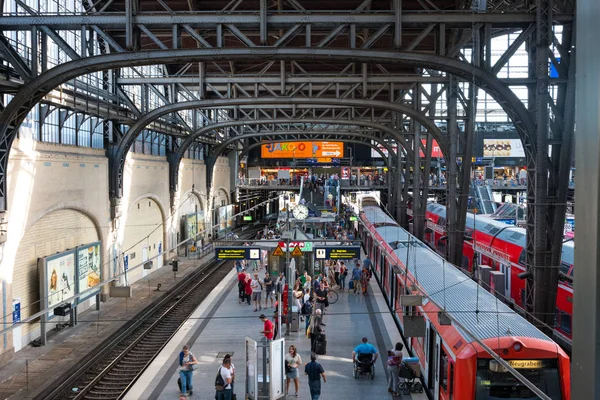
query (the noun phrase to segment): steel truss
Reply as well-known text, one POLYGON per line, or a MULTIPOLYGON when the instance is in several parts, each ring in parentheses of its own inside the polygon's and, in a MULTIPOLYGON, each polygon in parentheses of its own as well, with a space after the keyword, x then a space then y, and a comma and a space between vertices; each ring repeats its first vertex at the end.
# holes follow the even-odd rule
MULTIPOLYGON (((0 210, 6 210, 6 171, 11 144, 28 112, 39 102, 53 103, 50 92, 82 75, 103 70, 103 86, 96 95, 103 100, 104 109, 94 109, 84 100, 92 94, 78 85, 66 107, 72 111, 105 117, 104 130, 110 143, 112 204, 118 204, 123 161, 138 132, 147 128, 172 135, 169 162, 174 166, 191 143, 202 142, 224 151, 241 138, 255 137, 291 139, 333 134, 318 123, 355 134, 353 140, 370 141, 361 135, 370 135, 382 144, 393 138, 406 150, 406 158, 389 154, 394 180, 407 179, 411 165, 415 173, 415 233, 422 236, 428 185, 421 185, 420 165, 429 166, 432 139, 436 139, 449 163, 449 210, 450 258, 457 263, 462 241, 478 87, 484 90, 500 104, 516 127, 524 145, 528 166, 528 269, 527 307, 546 323, 551 321, 556 274, 559 263, 573 132, 574 106, 573 8, 571 3, 540 0, 518 12, 505 12, 499 3, 489 0, 488 12, 440 11, 431 0, 420 1, 427 12, 403 9, 401 0, 392 1, 389 10, 370 10, 370 0, 355 9, 325 13, 306 9, 296 0, 290 0, 293 10, 270 10, 264 0, 254 13, 235 11, 239 1, 222 13, 172 11, 163 1, 166 13, 142 12, 137 1, 126 0, 124 11, 107 13, 91 5, 83 15, 41 15, 19 2, 22 13, 1 19, 0 32, 25 31, 34 38, 28 60, 23 57, 4 36, 0 36, 0 52, 18 78, 0 88, 16 95, 0 114, 0 210), (528 78, 502 80, 494 77, 523 43, 527 44, 532 67, 528 78), (519 31, 523 32, 497 61, 492 63, 490 43, 494 36, 519 31), (51 40, 70 61, 49 69, 43 50, 51 40), (150 105, 147 94, 139 102, 126 94, 129 85, 143 85, 142 93, 151 93, 160 100, 158 106, 150 105), (148 77, 134 69, 138 66, 165 64, 165 75, 148 77), (81 45, 75 49, 61 38, 61 31, 80 31, 81 45), (510 85, 527 86, 530 90, 527 108, 510 89, 510 85), (449 106, 445 113, 436 114, 436 102, 445 95, 449 106), (561 41, 552 33, 552 24, 564 25, 561 41), (115 128, 115 124, 131 124, 129 131, 122 136, 115 128), (558 71, 559 78, 548 77, 548 62, 558 71), (136 77, 124 77, 120 68, 133 68, 136 77), (560 63, 548 49, 552 43, 560 54, 560 63), (193 114, 192 123, 178 113, 185 110, 193 114), (434 122, 446 122, 447 133, 441 132, 434 122), (551 87, 558 89, 556 103, 548 93, 551 87), (101 46, 102 55, 93 55, 92 47, 101 46), (228 110, 226 118, 216 112, 216 108, 228 110), (469 84, 465 94, 460 87, 461 81, 469 84), (466 47, 472 51, 472 59, 466 59, 466 47), (465 124, 464 134, 458 128, 459 120, 465 124), (419 148, 428 156, 419 160, 419 148)), ((405 224, 408 185, 397 185, 390 191, 400 221, 405 224)))

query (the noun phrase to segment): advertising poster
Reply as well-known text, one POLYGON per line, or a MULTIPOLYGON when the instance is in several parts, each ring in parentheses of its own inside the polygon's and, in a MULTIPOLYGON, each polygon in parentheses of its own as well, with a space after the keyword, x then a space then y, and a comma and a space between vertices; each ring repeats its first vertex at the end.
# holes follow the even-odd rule
POLYGON ((341 179, 350 179, 350 168, 348 167, 342 167, 341 170, 341 179))
MULTIPOLYGON (((85 246, 78 247, 77 249, 78 293, 80 293, 96 286, 100 284, 101 280, 101 242, 96 242, 85 246)), ((79 299, 79 301, 83 301, 85 299, 79 299)))
POLYGON ((205 220, 204 211, 201 211, 197 213, 197 232, 199 233, 204 231, 205 227, 205 220))
POLYGON ((337 158, 344 157, 344 147, 343 142, 279 142, 261 145, 261 158, 316 158, 333 157, 337 158))
POLYGON ((221 207, 218 209, 219 223, 219 232, 223 231, 226 229, 227 225, 227 207, 221 207))
MULTIPOLYGON (((53 307, 62 303, 64 299, 74 296, 75 292, 75 251, 71 251, 46 258, 45 266, 46 270, 46 281, 45 283, 48 300, 48 307, 53 307)), ((48 313, 53 317, 53 312, 48 313)))
POLYGON ((187 228, 187 239, 194 238, 196 237, 198 231, 197 222, 197 216, 194 212, 194 214, 189 214, 188 213, 186 222, 187 228))
POLYGON ((228 205, 227 207, 226 205, 227 213, 227 228, 232 229, 233 227, 233 221, 234 209, 233 211, 234 206, 232 205, 228 205))
POLYGON ((518 139, 484 139, 483 152, 483 157, 525 157, 524 149, 520 140, 518 139))

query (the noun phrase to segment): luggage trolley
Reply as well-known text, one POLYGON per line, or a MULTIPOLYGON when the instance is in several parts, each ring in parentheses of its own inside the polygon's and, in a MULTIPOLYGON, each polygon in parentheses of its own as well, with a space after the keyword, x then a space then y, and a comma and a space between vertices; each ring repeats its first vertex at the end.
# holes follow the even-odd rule
POLYGON ((399 369, 399 377, 404 379, 399 385, 400 390, 404 395, 408 395, 411 393, 423 393, 423 386, 420 380, 421 373, 420 370, 419 359, 416 357, 412 357, 403 359, 402 363, 399 369))

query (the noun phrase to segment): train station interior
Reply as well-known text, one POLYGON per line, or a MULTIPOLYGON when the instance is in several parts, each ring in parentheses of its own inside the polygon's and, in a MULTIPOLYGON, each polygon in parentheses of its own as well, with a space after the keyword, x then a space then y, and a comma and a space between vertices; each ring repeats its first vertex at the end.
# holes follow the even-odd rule
POLYGON ((600 2, 593 0, 354 0, 323 2, 309 0, 0 0, 0 292, 1 296, 0 399, 224 399, 323 398, 483 400, 508 399, 600 399, 600 161, 600 2), (371 363, 364 363, 355 350, 370 342, 378 351, 371 363), (235 380, 214 383, 224 367, 235 380), (290 345, 303 362, 289 362, 290 345))

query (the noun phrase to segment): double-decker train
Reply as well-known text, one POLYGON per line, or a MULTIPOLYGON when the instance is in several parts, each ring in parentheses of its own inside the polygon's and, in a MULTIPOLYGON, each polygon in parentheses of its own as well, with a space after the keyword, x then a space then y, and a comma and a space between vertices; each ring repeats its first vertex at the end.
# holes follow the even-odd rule
POLYGON ((360 215, 359 234, 365 250, 373 263, 373 272, 381 287, 388 304, 412 354, 419 358, 424 383, 435 399, 532 399, 537 397, 534 391, 517 379, 509 370, 490 355, 489 351, 505 360, 507 364, 552 399, 570 400, 570 360, 560 346, 521 316, 479 285, 469 276, 443 259, 438 254, 404 230, 374 202, 364 199, 360 215), (422 301, 414 302, 414 297, 406 298, 405 295, 421 295, 422 301), (420 325, 420 333, 411 330, 420 325), (413 301, 407 306, 407 298, 413 301))
MULTIPOLYGON (((525 263, 526 251, 526 229, 505 224, 488 217, 467 213, 465 228, 465 238, 461 268, 472 273, 476 266, 488 265, 493 270, 499 272, 504 281, 503 288, 497 288, 493 291, 506 303, 518 309, 524 309, 526 281, 517 275, 526 271, 525 263)), ((557 288, 556 311, 556 322, 554 328, 554 336, 565 348, 570 349, 572 340, 571 331, 573 300, 574 242, 571 238, 563 243, 560 271, 561 278, 557 288)), ((443 256, 446 252, 446 206, 429 202, 426 213, 426 220, 427 228, 423 239, 434 249, 443 256)))

